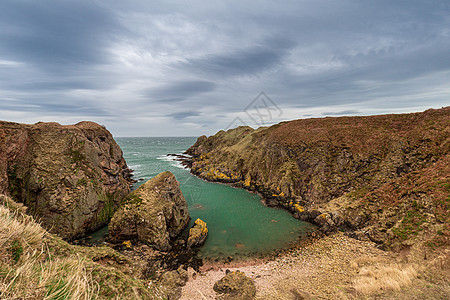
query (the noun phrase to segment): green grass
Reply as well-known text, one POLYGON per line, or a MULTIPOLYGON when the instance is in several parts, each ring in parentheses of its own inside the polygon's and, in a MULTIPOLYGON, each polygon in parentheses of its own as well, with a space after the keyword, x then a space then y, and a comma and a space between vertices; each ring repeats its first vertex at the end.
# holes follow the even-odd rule
POLYGON ((70 149, 69 152, 69 154, 71 158, 71 163, 79 163, 86 159, 85 155, 78 150, 74 149, 70 149))
POLYGON ((21 244, 18 240, 14 240, 11 244, 11 252, 13 260, 17 263, 22 255, 24 250, 22 245, 21 244))

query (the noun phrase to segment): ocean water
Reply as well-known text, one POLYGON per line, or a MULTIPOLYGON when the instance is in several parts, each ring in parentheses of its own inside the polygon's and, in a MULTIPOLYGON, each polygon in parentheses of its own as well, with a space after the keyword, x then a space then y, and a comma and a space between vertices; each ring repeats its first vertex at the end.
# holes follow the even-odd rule
POLYGON ((260 196, 241 189, 234 188, 223 184, 207 182, 194 176, 178 162, 166 154, 181 154, 195 142, 196 138, 192 137, 181 137, 149 138, 116 138, 117 142, 123 150, 125 158, 129 167, 134 170, 134 176, 135 180, 144 179, 135 184, 136 187, 163 171, 171 171, 180 183, 181 190, 188 204, 191 220, 189 228, 198 217, 206 222, 209 232, 206 242, 199 252, 200 257, 213 259, 224 258, 231 256, 235 258, 267 254, 275 250, 284 248, 312 229, 312 225, 295 219, 287 212, 283 210, 265 207, 260 201, 260 196))

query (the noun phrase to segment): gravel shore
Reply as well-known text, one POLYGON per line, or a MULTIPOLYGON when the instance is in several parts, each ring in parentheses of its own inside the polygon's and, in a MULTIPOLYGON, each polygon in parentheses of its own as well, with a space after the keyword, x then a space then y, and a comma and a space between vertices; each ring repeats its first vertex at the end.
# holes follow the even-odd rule
POLYGON ((199 274, 189 269, 189 280, 182 292, 182 300, 207 299, 215 299, 216 294, 213 290, 213 284, 224 276, 227 270, 234 271, 239 270, 254 280, 257 290, 256 299, 398 299, 444 299, 450 292, 448 277, 449 269, 447 261, 449 257, 449 250, 433 260, 429 259, 425 263, 417 260, 417 256, 408 255, 382 251, 372 242, 355 240, 342 233, 336 233, 299 248, 288 251, 279 257, 271 260, 259 260, 228 264, 217 264, 205 265, 199 274), (390 271, 383 273, 383 278, 376 278, 385 270, 390 271), (385 282, 395 282, 392 286, 385 282), (424 263, 429 267, 424 270, 424 263))

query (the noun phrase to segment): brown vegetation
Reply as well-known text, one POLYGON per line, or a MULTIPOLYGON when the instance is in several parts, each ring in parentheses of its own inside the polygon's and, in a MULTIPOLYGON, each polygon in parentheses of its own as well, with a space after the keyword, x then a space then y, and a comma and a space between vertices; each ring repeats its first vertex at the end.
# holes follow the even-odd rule
POLYGON ((249 127, 239 127, 226 132, 222 131, 211 137, 202 137, 186 152, 194 156, 191 172, 207 180, 225 182, 261 193, 268 205, 280 206, 288 210, 296 217, 317 224, 326 234, 338 229, 353 231, 353 236, 360 239, 370 239, 388 248, 398 250, 406 248, 419 241, 431 248, 448 246, 449 232, 450 178, 449 160, 450 146, 450 107, 439 109, 431 109, 421 113, 356 117, 307 119, 284 122, 270 127, 254 130, 249 127))
POLYGON ((142 268, 137 262, 133 262, 124 256, 107 247, 94 247, 88 248, 71 245, 46 231, 29 216, 24 214, 25 208, 20 204, 15 203, 8 197, 0 196, 0 299, 7 299, 159 299, 163 299, 147 288, 147 282, 140 279, 142 268), (100 262, 107 261, 110 263, 105 265, 100 262))

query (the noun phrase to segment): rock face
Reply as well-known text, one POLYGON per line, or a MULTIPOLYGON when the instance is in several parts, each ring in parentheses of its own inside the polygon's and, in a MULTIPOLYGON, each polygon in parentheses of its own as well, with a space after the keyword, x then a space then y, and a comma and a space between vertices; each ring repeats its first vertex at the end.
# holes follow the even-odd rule
POLYGON ((171 172, 163 172, 143 184, 125 198, 124 202, 114 215, 108 226, 110 238, 113 242, 120 242, 126 240, 138 240, 153 246, 157 250, 165 251, 170 250, 170 240, 178 236, 187 225, 189 221, 189 216, 187 203, 180 189, 179 183, 171 172))
POLYGON ((191 247, 195 247, 203 245, 205 242, 208 234, 208 230, 205 222, 198 218, 195 222, 195 223, 189 231, 189 236, 187 242, 187 246, 189 250, 191 247))
POLYGON ((220 293, 220 295, 215 299, 228 300, 250 300, 255 298, 256 292, 256 288, 254 283, 252 279, 246 276, 245 273, 238 271, 234 272, 231 272, 221 279, 215 283, 213 288, 215 292, 220 293))
POLYGON ((349 117, 296 120, 254 130, 249 127, 240 127, 208 137, 202 136, 186 153, 192 155, 192 173, 206 180, 224 182, 261 193, 267 205, 283 207, 288 210, 297 218, 316 224, 326 233, 339 229, 361 230, 373 241, 390 244, 393 239, 399 241, 410 238, 412 232, 403 225, 416 222, 402 217, 411 209, 421 222, 435 224, 445 209, 439 201, 445 201, 446 186, 449 182, 448 176, 442 176, 448 168, 450 144, 450 107, 439 109, 431 109, 421 113, 359 117, 349 117), (421 189, 414 188, 410 181, 414 178, 424 183, 421 189), (375 230, 369 226, 382 226, 381 232, 375 230), (396 195, 383 194, 382 190, 392 192, 396 195), (402 185, 407 188, 398 188, 402 185))
POLYGON ((30 125, 6 122, 0 122, 0 193, 9 194, 13 199, 26 205, 29 213, 34 214, 44 227, 66 239, 72 239, 99 228, 107 223, 117 208, 121 199, 130 192, 130 171, 127 166, 120 148, 114 140, 112 136, 104 127, 92 122, 82 122, 75 125, 63 126, 57 123, 38 123, 34 125, 30 125))

